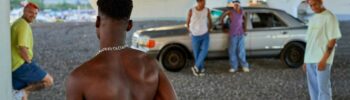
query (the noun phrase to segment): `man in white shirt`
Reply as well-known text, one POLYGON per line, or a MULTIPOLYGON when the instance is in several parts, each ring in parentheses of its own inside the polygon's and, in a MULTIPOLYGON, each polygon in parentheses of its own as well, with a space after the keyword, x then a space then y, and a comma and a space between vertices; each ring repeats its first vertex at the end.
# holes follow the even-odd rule
POLYGON ((192 47, 194 55, 195 63, 195 64, 191 69, 194 75, 197 76, 204 76, 204 61, 207 55, 210 41, 209 36, 209 32, 211 28, 212 24, 211 16, 209 8, 206 8, 205 5, 206 1, 204 0, 195 0, 197 1, 197 5, 189 10, 187 20, 187 28, 191 35, 192 43, 192 47))
POLYGON ((331 100, 332 98, 330 75, 331 68, 333 61, 335 50, 336 40, 341 39, 341 33, 339 27, 339 23, 334 15, 328 10, 323 6, 322 0, 307 0, 310 6, 315 14, 309 21, 306 40, 307 42, 305 55, 303 68, 307 75, 307 79, 309 92, 311 100, 331 100))

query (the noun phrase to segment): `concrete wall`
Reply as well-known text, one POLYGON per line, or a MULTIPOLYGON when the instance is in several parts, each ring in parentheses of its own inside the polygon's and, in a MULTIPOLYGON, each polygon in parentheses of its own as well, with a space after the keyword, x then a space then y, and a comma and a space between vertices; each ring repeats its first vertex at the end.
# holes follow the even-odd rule
POLYGON ((3 16, 1 17, 0 18, 0 49, 0 75, 0 99, 3 100, 12 100, 12 96, 11 91, 12 91, 11 70, 11 57, 10 38, 10 29, 9 16, 10 9, 9 4, 10 6, 10 0, 0 0, 0 16, 3 16))
POLYGON ((326 7, 328 9, 337 15, 337 18, 340 20, 350 20, 350 0, 324 0, 324 4, 326 7))
MULTIPOLYGON (((324 0, 324 4, 327 9, 331 11, 336 15, 338 16, 338 19, 343 20, 345 20, 350 19, 350 11, 346 11, 349 9, 350 9, 350 0, 324 0)), ((297 17, 297 12, 299 4, 305 0, 268 0, 267 2, 269 7, 280 9, 284 10, 294 16, 297 17)), ((307 12, 309 13, 313 13, 312 12, 308 5, 308 7, 307 12)))
POLYGON ((194 5, 195 1, 196 0, 134 0, 134 9, 132 14, 132 18, 138 20, 157 20, 161 19, 180 20, 184 20, 186 17, 188 10, 194 5))
MULTIPOLYGON (((187 13, 188 9, 194 6, 196 2, 195 0, 133 0, 134 2, 134 8, 132 16, 133 19, 138 20, 185 20, 187 13)), ((269 7, 280 9, 284 10, 294 16, 297 17, 298 12, 298 8, 299 4, 304 0, 267 0, 267 3, 269 7)), ((326 7, 337 15, 350 15, 350 12, 346 10, 350 9, 350 0, 324 0, 324 3, 326 7)), ((216 7, 221 7, 226 6, 227 2, 227 0, 207 0, 207 7, 211 8, 216 7)), ((241 0, 242 7, 243 6, 248 6, 248 2, 251 0, 241 0)), ((90 0, 90 2, 94 4, 95 0, 90 0)), ((96 5, 93 6, 96 7, 96 5)))
MULTIPOLYGON (((195 2, 195 0, 133 0, 134 6, 134 8, 132 14, 132 19, 135 20, 184 20, 188 10, 189 10, 189 8, 193 6, 195 2)), ((97 9, 96 0, 89 0, 94 9, 97 9)))
POLYGON ((287 12, 295 17, 297 17, 298 16, 298 12, 297 12, 299 4, 304 0, 268 0, 267 3, 269 7, 274 8, 281 9, 287 12))
MULTIPOLYGON (((187 16, 188 10, 194 6, 195 6, 196 2, 196 0, 134 0, 134 8, 132 18, 138 20, 185 20, 187 16)), ((208 8, 221 7, 225 7, 227 4, 227 0, 206 0, 206 5, 208 8)), ((248 0, 241 0, 243 6, 249 5, 248 4, 248 0)))
POLYGON ((324 0, 324 4, 326 7, 328 9, 339 15, 350 15, 350 0, 324 0))

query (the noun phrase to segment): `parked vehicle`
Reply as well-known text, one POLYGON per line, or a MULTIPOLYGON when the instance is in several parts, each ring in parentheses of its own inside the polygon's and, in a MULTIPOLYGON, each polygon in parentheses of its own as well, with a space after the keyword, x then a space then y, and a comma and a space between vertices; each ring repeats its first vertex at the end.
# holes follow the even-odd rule
MULTIPOLYGON (((296 18, 281 10, 261 7, 244 7, 247 29, 247 35, 245 39, 245 45, 247 56, 279 57, 284 64, 291 68, 297 68, 303 64, 303 60, 306 43, 305 39, 307 27, 303 22, 296 18)), ((185 25, 178 25, 174 26, 169 26, 139 30, 133 34, 132 43, 132 48, 134 48, 145 52, 157 58, 164 68, 170 71, 179 71, 186 66, 190 59, 193 58, 190 34, 188 32, 185 25)), ((211 12, 214 26, 210 33, 210 43, 208 56, 209 58, 216 57, 228 57, 228 39, 229 37, 226 31, 222 30, 227 28, 229 23, 228 18, 225 18, 225 23, 227 27, 221 27, 219 19, 225 11, 232 8, 221 7, 223 8, 219 8, 211 9, 211 12)))

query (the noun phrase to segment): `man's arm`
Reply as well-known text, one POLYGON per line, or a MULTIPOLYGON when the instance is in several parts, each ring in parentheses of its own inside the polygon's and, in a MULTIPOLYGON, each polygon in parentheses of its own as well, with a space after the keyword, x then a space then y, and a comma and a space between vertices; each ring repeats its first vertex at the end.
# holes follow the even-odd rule
POLYGON ((208 9, 208 16, 207 14, 208 20, 208 32, 210 32, 212 28, 212 19, 210 9, 208 9))
POLYGON ((153 90, 155 90, 155 94, 153 98, 155 100, 177 100, 176 94, 173 87, 170 82, 161 68, 162 66, 158 63, 157 63, 156 59, 150 57, 145 54, 142 56, 144 61, 146 61, 145 66, 146 64, 148 68, 152 68, 153 71, 152 72, 157 76, 155 82, 158 83, 156 88, 153 90))
POLYGON ((25 62, 30 63, 31 63, 31 58, 29 56, 29 48, 30 46, 28 42, 29 42, 29 38, 32 37, 29 32, 28 30, 30 30, 30 27, 27 26, 23 24, 21 24, 19 25, 17 30, 13 30, 15 31, 15 34, 19 35, 16 37, 17 42, 16 47, 18 48, 18 52, 20 56, 24 61, 25 59, 25 62))
POLYGON ((189 33, 190 31, 190 25, 192 14, 192 9, 190 9, 188 13, 186 25, 187 25, 187 29, 189 33))
POLYGON ((19 46, 18 49, 19 49, 19 53, 22 59, 26 61, 24 62, 31 63, 31 58, 30 60, 28 48, 23 46, 19 46))
MULTIPOLYGON (((247 31, 246 17, 245 14, 243 14, 243 30, 244 30, 245 34, 248 34, 246 33, 247 31)), ((244 12, 243 12, 244 13, 244 12)))
POLYGON ((231 12, 227 11, 220 17, 220 24, 224 25, 224 19, 228 14, 229 16, 229 13, 231 12))
POLYGON ((325 52, 324 53, 323 58, 322 56, 321 60, 318 65, 318 70, 322 70, 326 69, 327 59, 328 61, 329 57, 333 51, 335 47, 336 43, 336 40, 340 38, 341 38, 341 33, 339 27, 339 23, 335 16, 331 16, 326 22, 327 23, 325 23, 327 27, 325 27, 327 39, 329 39, 327 44, 326 47, 327 48, 325 52))
POLYGON ((333 39, 328 42, 326 51, 323 56, 319 64, 318 65, 318 70, 325 70, 327 62, 328 59, 334 49, 336 43, 336 39, 333 39))
POLYGON ((225 30, 225 25, 224 21, 225 17, 229 15, 230 13, 230 11, 226 11, 220 18, 220 23, 222 27, 222 30, 225 32, 227 32, 226 28, 225 30))
POLYGON ((157 93, 155 97, 156 100, 177 100, 176 94, 170 82, 167 78, 163 71, 161 69, 159 72, 159 80, 157 93))
POLYGON ((69 100, 82 100, 84 99, 83 90, 81 89, 81 85, 82 85, 79 80, 80 80, 80 79, 77 74, 73 71, 69 76, 66 82, 66 99, 69 100))

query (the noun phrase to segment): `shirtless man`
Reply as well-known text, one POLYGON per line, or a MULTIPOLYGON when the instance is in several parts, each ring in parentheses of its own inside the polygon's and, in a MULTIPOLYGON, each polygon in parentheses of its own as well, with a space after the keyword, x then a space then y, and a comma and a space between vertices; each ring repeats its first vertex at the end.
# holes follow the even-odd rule
POLYGON ((159 64, 152 58, 151 58, 141 51, 134 50, 126 47, 124 43, 125 39, 126 31, 129 31, 132 27, 132 22, 130 19, 131 12, 133 7, 132 0, 98 0, 97 3, 99 12, 97 17, 96 26, 97 36, 100 41, 100 50, 97 55, 90 60, 80 66, 69 75, 66 85, 67 95, 67 100, 144 100, 176 100, 176 95, 172 86, 165 74, 160 68, 159 64))

